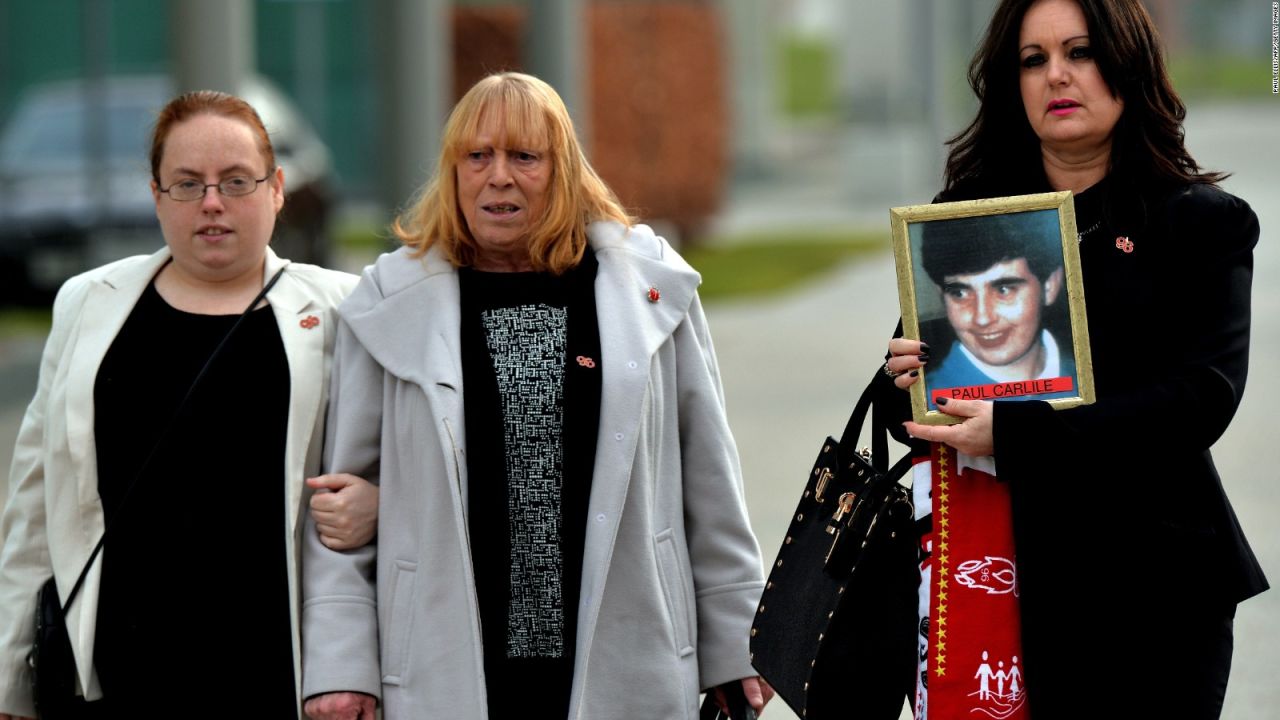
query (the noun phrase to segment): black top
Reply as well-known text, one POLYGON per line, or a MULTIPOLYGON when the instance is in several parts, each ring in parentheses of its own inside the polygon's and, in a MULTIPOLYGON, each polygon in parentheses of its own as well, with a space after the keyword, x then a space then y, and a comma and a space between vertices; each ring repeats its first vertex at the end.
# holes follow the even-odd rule
POLYGON ((151 285, 145 291, 104 357, 96 379, 94 401, 99 490, 110 534, 104 544, 95 659, 106 703, 121 715, 153 707, 157 716, 199 714, 202 707, 225 709, 225 704, 210 702, 217 692, 230 692, 254 708, 250 715, 276 718, 297 717, 284 528, 288 515, 283 477, 290 380, 286 356, 273 313, 268 306, 252 312, 225 347, 177 417, 173 414, 209 355, 240 316, 191 314, 169 306, 151 285), (122 510, 125 492, 141 469, 142 474, 122 510), (145 468, 144 461, 166 429, 168 433, 145 468))
POLYGON ((537 707, 537 716, 567 717, 574 664, 577 615, 587 508, 591 486, 599 420, 602 364, 593 288, 597 265, 590 250, 578 267, 559 277, 546 273, 490 273, 461 268, 461 345, 466 426, 470 544, 482 625, 489 713, 491 717, 518 717, 537 707))

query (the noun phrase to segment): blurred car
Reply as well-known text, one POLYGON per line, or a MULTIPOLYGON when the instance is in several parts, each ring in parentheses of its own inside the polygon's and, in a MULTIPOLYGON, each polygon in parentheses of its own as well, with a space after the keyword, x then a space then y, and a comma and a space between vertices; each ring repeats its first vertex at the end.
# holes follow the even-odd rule
MULTIPOLYGON (((79 80, 32 86, 21 98, 0 135, 0 303, 49 303, 64 280, 87 269, 129 255, 153 252, 163 244, 150 191, 149 136, 158 110, 176 93, 173 83, 167 76, 112 76, 97 84, 79 80)), ((324 265, 328 258, 327 219, 332 202, 332 164, 329 151, 280 90, 259 76, 246 81, 240 95, 258 110, 273 141, 278 163, 285 169, 287 196, 271 245, 283 257, 324 265)))

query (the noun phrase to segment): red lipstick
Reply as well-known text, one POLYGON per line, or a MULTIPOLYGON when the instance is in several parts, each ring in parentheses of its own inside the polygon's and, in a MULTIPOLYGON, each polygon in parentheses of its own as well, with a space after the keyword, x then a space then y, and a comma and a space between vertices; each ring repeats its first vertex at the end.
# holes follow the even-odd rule
POLYGON ((1064 116, 1070 114, 1082 106, 1072 98, 1055 98, 1047 104, 1046 111, 1057 116, 1064 116))

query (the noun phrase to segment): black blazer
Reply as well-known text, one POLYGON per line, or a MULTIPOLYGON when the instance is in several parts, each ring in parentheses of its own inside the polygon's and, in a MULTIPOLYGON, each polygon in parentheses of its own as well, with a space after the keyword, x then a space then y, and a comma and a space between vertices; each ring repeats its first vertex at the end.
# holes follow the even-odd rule
POLYGON ((1230 617, 1235 604, 1269 587, 1229 503, 1211 457, 1210 446, 1223 434, 1239 405, 1247 376, 1253 250, 1259 235, 1257 218, 1247 203, 1211 185, 1196 184, 1163 191, 1139 192, 1104 182, 1076 197, 1078 230, 1087 231, 1080 246, 1097 403, 1056 412, 1043 402, 995 403, 994 442, 997 476, 1011 484, 1028 688, 1035 680, 1042 692, 1032 711, 1043 709, 1046 695, 1069 701, 1080 699, 1081 667, 1133 666, 1156 647, 1167 653, 1181 629, 1214 617, 1230 617))
POLYGON ((1244 537, 1219 480, 1208 449, 1226 430, 1241 400, 1247 374, 1253 249, 1259 234, 1256 216, 1245 202, 1210 185, 1191 185, 1124 208, 1108 208, 1105 183, 1077 197, 1077 226, 1084 231, 1100 223, 1080 244, 1097 399, 1092 405, 1056 412, 1039 402, 997 403, 995 410, 995 453, 998 476, 1013 484, 1019 553, 1050 541, 1050 533, 1092 531, 1133 542, 1122 574, 1136 591, 1172 587, 1174 579, 1192 567, 1199 578, 1183 590, 1209 600, 1233 604, 1267 589, 1266 580, 1244 537), (1117 247, 1117 237, 1131 241, 1131 253, 1117 247))

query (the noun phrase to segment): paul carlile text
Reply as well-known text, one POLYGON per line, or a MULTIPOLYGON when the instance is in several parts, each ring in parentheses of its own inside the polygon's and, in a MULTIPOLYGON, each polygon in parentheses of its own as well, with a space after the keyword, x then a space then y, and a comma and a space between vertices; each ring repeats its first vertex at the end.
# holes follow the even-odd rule
POLYGON ((1053 378, 935 389, 932 394, 933 403, 940 397, 950 399, 973 400, 996 400, 1004 398, 1065 392, 1073 389, 1073 379, 1067 376, 1053 378))

